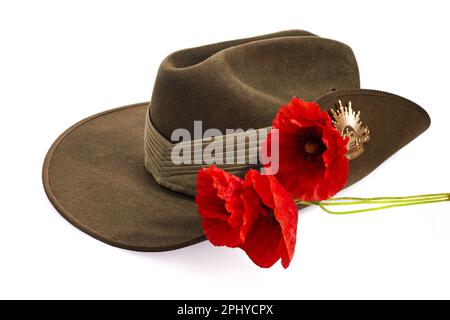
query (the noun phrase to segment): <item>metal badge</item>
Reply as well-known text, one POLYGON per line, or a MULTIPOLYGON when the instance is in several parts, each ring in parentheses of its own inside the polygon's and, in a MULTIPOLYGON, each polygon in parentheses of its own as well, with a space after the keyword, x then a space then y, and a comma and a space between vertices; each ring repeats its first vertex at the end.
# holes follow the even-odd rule
POLYGON ((352 103, 350 100, 347 106, 343 105, 341 100, 338 100, 339 106, 337 110, 330 110, 333 118, 333 124, 343 137, 349 137, 347 148, 348 150, 346 155, 349 160, 355 159, 364 152, 364 144, 370 141, 370 132, 367 126, 363 126, 360 116, 360 111, 356 112, 352 109, 352 103))

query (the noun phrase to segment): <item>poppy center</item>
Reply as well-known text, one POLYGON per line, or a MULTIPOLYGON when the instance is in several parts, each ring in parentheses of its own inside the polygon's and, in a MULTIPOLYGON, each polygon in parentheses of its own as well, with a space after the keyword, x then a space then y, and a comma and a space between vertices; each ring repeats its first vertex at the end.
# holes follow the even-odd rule
POLYGON ((262 211, 262 215, 268 217, 273 218, 270 220, 276 224, 277 224, 277 221, 274 213, 274 209, 271 208, 267 206, 261 202, 261 206, 263 210, 262 211))
POLYGON ((304 149, 306 153, 310 154, 314 154, 317 150, 319 148, 318 144, 314 142, 309 141, 304 144, 304 149))
POLYGON ((310 127, 308 128, 304 128, 299 131, 297 138, 299 150, 305 160, 315 163, 320 160, 322 155, 327 149, 325 145, 322 140, 322 132, 320 128, 314 127, 310 127))

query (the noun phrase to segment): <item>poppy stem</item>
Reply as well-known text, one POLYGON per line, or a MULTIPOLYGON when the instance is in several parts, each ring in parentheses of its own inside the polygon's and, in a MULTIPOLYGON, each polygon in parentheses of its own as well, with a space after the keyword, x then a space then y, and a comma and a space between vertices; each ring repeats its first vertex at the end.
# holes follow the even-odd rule
POLYGON ((327 200, 319 202, 315 201, 306 201, 296 200, 296 204, 311 205, 316 205, 326 212, 335 215, 343 215, 360 213, 381 210, 395 207, 408 206, 422 204, 443 202, 450 201, 450 193, 442 193, 438 194, 429 194, 398 197, 379 197, 369 198, 345 197, 331 198, 327 200), (355 210, 341 211, 334 211, 327 208, 329 206, 345 206, 348 205, 379 205, 377 206, 355 210))
POLYGON ((450 197, 450 193, 439 193, 435 194, 426 194, 409 196, 391 197, 375 197, 369 198, 349 197, 338 197, 330 198, 330 200, 370 200, 368 201, 377 200, 400 200, 404 199, 411 200, 417 198, 425 198, 441 196, 444 197, 450 197))
POLYGON ((420 197, 420 198, 415 196, 410 198, 408 197, 400 198, 396 199, 392 198, 381 198, 363 199, 353 198, 357 201, 348 201, 354 199, 345 199, 331 198, 328 200, 320 202, 323 206, 342 206, 349 205, 372 204, 389 204, 394 203, 415 202, 419 202, 425 200, 437 200, 442 199, 445 201, 449 197, 445 195, 432 195, 434 196, 420 197))

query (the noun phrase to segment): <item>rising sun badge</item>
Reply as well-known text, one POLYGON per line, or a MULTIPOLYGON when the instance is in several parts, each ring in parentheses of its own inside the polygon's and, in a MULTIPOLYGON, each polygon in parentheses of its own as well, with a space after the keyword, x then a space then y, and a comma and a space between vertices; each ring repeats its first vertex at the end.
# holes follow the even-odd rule
POLYGON ((370 140, 370 132, 367 126, 364 126, 360 118, 360 111, 357 112, 352 109, 352 102, 348 101, 348 105, 344 106, 341 100, 338 100, 338 108, 334 111, 332 108, 331 112, 333 119, 333 124, 343 137, 349 137, 349 141, 347 145, 347 158, 350 160, 354 159, 361 155, 364 151, 364 144, 370 140))

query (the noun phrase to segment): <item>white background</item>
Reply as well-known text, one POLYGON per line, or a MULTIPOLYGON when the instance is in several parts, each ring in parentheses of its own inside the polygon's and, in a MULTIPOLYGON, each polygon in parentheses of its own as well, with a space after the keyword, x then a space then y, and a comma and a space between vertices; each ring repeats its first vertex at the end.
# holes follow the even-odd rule
POLYGON ((328 215, 315 208, 304 210, 300 215, 296 255, 289 269, 285 271, 279 264, 268 270, 259 269, 239 250, 216 248, 206 242, 183 249, 164 253, 137 253, 114 248, 92 239, 65 221, 54 209, 45 196, 41 182, 41 166, 47 150, 59 134, 78 120, 107 109, 150 99, 153 83, 160 61, 168 54, 179 49, 221 41, 291 29, 305 29, 324 37, 336 39, 351 45, 359 62, 362 87, 389 91, 406 97, 420 104, 430 113, 432 124, 429 130, 386 162, 372 174, 340 194, 358 196, 403 195, 450 191, 449 119, 450 115, 450 49, 448 33, 450 26, 448 1, 377 1, 371 4, 361 1, 228 1, 220 3, 216 1, 42 1, 0 0, 0 298, 268 298, 450 298, 450 203, 428 205, 346 217, 328 215))

